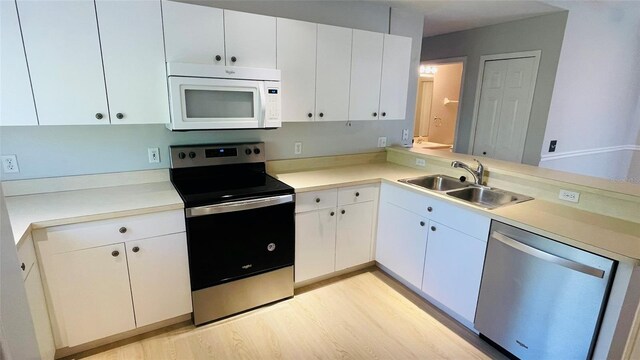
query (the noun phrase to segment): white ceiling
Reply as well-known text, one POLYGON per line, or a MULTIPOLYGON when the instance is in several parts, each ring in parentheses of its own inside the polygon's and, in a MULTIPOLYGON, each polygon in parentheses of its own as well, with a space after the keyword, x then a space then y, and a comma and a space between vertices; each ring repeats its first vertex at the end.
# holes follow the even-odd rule
POLYGON ((469 1, 451 0, 447 1, 439 0, 419 0, 399 1, 386 1, 390 6, 400 9, 408 10, 425 14, 423 36, 430 36, 475 28, 485 26, 558 12, 564 9, 538 1, 506 0, 497 1, 493 0, 473 0, 469 1))

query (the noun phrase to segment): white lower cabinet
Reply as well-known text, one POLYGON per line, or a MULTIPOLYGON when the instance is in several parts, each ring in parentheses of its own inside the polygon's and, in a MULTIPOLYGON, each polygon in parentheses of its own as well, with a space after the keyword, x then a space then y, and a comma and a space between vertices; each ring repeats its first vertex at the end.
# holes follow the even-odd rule
POLYGON ((296 245, 295 268, 295 283, 299 283, 338 271, 369 262, 372 258, 373 228, 376 216, 378 185, 364 185, 297 194, 296 204, 296 245))
POLYGON ((425 293, 455 312, 471 323, 473 323, 476 309, 486 248, 486 239, 483 241, 436 222, 432 221, 430 223, 423 278, 421 288, 425 293))
POLYGON ((165 212, 54 227, 35 231, 34 235, 42 264, 56 348, 72 347, 187 314, 192 312, 185 228, 183 210, 165 212))
POLYGON ((468 326, 472 326, 474 319, 483 267, 490 222, 489 218, 439 199, 394 185, 383 184, 381 188, 378 227, 376 260, 401 280, 412 286, 430 300, 435 300, 435 304, 468 326))

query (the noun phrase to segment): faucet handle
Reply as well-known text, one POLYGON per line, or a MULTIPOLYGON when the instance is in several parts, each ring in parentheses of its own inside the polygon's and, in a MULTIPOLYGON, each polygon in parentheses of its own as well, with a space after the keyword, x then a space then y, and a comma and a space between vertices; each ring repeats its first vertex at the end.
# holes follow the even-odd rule
POLYGON ((484 167, 482 163, 478 160, 474 158, 473 160, 478 163, 478 169, 483 169, 484 167))

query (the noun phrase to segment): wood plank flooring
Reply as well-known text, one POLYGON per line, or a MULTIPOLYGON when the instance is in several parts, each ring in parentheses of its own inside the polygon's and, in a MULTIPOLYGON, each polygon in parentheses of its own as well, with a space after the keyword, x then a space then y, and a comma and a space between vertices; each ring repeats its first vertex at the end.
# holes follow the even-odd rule
POLYGON ((125 345, 115 344, 96 354, 78 354, 75 359, 84 358, 94 360, 141 359, 149 360, 172 359, 423 359, 475 359, 504 358, 501 354, 480 340, 477 336, 442 313, 375 267, 356 273, 333 279, 298 290, 292 299, 198 328, 191 325, 185 325, 125 345))

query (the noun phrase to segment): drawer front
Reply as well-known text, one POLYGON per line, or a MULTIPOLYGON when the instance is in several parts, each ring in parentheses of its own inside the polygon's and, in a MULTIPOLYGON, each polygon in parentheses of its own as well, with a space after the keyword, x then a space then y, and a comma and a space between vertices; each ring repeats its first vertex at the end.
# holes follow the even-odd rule
POLYGON ((338 188, 338 204, 339 206, 365 202, 370 201, 376 200, 378 197, 378 185, 374 184, 366 185, 348 187, 338 188))
POLYGON ((296 208, 295 212, 298 213, 323 209, 332 208, 337 206, 337 189, 331 189, 327 190, 304 192, 296 194, 296 208))
POLYGON ((36 256, 32 238, 30 234, 22 243, 18 249, 18 259, 20 263, 23 280, 26 278, 33 265, 36 261, 36 256))
POLYGON ((183 209, 135 216, 133 216, 53 227, 46 230, 52 253, 57 253, 76 250, 122 242, 181 232, 185 232, 185 221, 183 209))
POLYGON ((399 207, 403 208, 416 214, 423 217, 427 216, 426 208, 428 207, 427 202, 429 198, 425 195, 409 190, 403 188, 399 186, 383 183, 381 187, 380 198, 380 203, 387 202, 394 204, 399 207))

